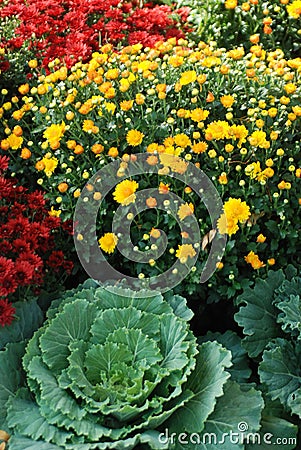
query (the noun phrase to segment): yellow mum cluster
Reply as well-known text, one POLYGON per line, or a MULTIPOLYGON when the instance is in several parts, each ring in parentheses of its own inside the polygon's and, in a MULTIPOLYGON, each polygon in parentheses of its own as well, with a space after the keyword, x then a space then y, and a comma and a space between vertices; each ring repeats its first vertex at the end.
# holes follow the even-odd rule
POLYGON ((224 205, 224 212, 219 218, 217 223, 219 232, 222 234, 226 234, 230 235, 234 234, 239 230, 238 223, 244 223, 251 215, 249 206, 245 202, 235 198, 230 198, 224 205))

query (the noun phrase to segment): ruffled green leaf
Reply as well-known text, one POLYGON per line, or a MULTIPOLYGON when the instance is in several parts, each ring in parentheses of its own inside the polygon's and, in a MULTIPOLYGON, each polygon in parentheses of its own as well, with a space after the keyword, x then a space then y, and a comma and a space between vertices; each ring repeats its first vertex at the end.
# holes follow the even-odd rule
POLYGON ((6 422, 6 403, 10 396, 14 396, 18 388, 23 384, 24 380, 24 375, 21 369, 20 371, 21 366, 22 356, 24 352, 25 345, 24 341, 19 343, 8 344, 4 351, 0 351, 0 427, 3 429, 8 426, 6 422))
POLYGON ((95 291, 96 298, 101 298, 101 309, 109 309, 116 308, 118 309, 131 307, 131 306, 148 314, 149 313, 159 315, 167 313, 172 313, 172 309, 164 299, 161 294, 155 294, 151 291, 141 291, 137 293, 129 289, 114 287, 110 287, 110 290, 100 288, 95 291))
POLYGON ((29 376, 39 384, 41 401, 47 403, 50 407, 50 408, 59 410, 62 414, 76 420, 80 420, 88 413, 83 409, 81 409, 74 399, 64 390, 60 388, 57 380, 42 361, 40 357, 35 356, 31 361, 28 367, 29 376))
POLYGON ((164 315, 161 319, 160 325, 161 341, 161 350, 164 358, 161 364, 162 367, 172 370, 181 369, 187 365, 188 359, 186 354, 189 347, 189 343, 185 339, 187 335, 186 327, 186 323, 178 320, 172 315, 164 315))
POLYGON ((109 438, 112 440, 118 440, 123 436, 129 433, 129 430, 125 427, 121 429, 108 428, 97 423, 96 424, 96 419, 91 416, 87 419, 86 418, 79 421, 61 415, 60 412, 52 410, 44 404, 40 409, 41 415, 46 418, 48 423, 65 429, 69 431, 71 430, 77 436, 85 436, 85 438, 94 442, 104 438, 109 438))
POLYGON ((175 315, 180 318, 186 321, 190 321, 193 317, 193 312, 188 308, 186 299, 183 297, 179 295, 172 295, 171 291, 170 291, 163 296, 172 308, 175 315))
POLYGON ((193 393, 193 398, 186 403, 184 408, 178 409, 173 415, 168 422, 168 427, 170 431, 178 432, 178 430, 191 433, 196 432, 200 433, 204 429, 204 424, 208 416, 213 412, 217 398, 223 394, 223 386, 230 375, 225 369, 231 366, 231 353, 216 342, 207 342, 200 345, 197 357, 197 363, 195 369, 189 378, 184 388, 193 393))
POLYGON ((40 344, 43 354, 43 360, 54 373, 58 373, 63 369, 67 367, 67 358, 70 353, 68 346, 70 342, 81 339, 86 340, 89 338, 90 329, 94 319, 95 319, 97 309, 95 305, 89 303, 85 300, 78 299, 66 305, 61 313, 51 321, 40 338, 40 344))
POLYGON ((158 347, 155 341, 143 335, 141 330, 121 328, 110 334, 107 338, 107 342, 111 342, 125 345, 129 350, 132 356, 132 364, 140 363, 139 365, 143 363, 143 367, 146 369, 152 365, 162 360, 162 356, 158 347))
POLYGON ((91 328, 91 333, 93 336, 91 341, 95 343, 104 343, 108 335, 119 328, 132 329, 141 329, 145 335, 152 336, 150 337, 157 335, 159 331, 159 318, 153 314, 146 314, 139 310, 131 306, 127 308, 117 309, 110 309, 106 310, 96 318, 91 328))
POLYGON ((279 400, 286 410, 301 417, 301 374, 300 370, 301 364, 301 343, 294 344, 284 339, 279 338, 264 351, 262 361, 259 366, 259 373, 261 382, 267 387, 267 395, 273 400, 279 399, 279 400))
POLYGON ((30 300, 21 302, 21 301, 13 303, 15 308, 16 308, 15 317, 11 325, 6 325, 5 327, 1 327, 0 332, 0 349, 4 347, 8 343, 19 342, 31 338, 35 330, 42 324, 43 318, 43 314, 40 308, 37 303, 37 299, 32 299, 30 300))
POLYGON ((292 277, 288 276, 287 275, 288 279, 285 279, 281 285, 276 289, 274 297, 274 303, 277 307, 278 302, 283 301, 287 299, 292 295, 296 296, 300 295, 301 289, 301 278, 300 276, 296 276, 295 272, 292 277))
POLYGON ((96 288, 99 288, 99 284, 94 282, 93 280, 87 279, 82 285, 78 285, 76 288, 63 292, 60 297, 52 301, 47 311, 46 315, 49 320, 53 319, 57 314, 57 313, 62 312, 66 304, 73 302, 76 298, 80 299, 84 299, 91 303, 95 303, 95 296, 96 288), (90 283, 95 284, 95 286, 90 286, 90 283))
POLYGON ((281 327, 284 332, 289 333, 294 337, 296 337, 299 341, 301 338, 301 299, 299 295, 291 295, 283 301, 279 301, 277 304, 277 308, 282 312, 278 315, 277 322, 281 324, 281 327))
POLYGON ((130 365, 130 363, 132 360, 132 355, 126 345, 109 342, 104 345, 98 344, 99 345, 94 345, 88 350, 86 354, 85 361, 86 373, 89 380, 92 384, 98 383, 100 380, 100 375, 102 371, 109 374, 113 367, 119 364, 124 362, 130 365))
POLYGON ((281 335, 281 329, 276 320, 278 312, 273 303, 274 291, 280 286, 284 279, 284 275, 282 271, 273 272, 271 271, 265 280, 258 279, 253 289, 247 288, 244 292, 237 300, 238 304, 245 304, 234 316, 236 321, 243 329, 245 337, 242 341, 243 346, 251 357, 256 357, 262 352, 271 340, 281 335))
POLYGON ((28 343, 23 360, 23 366, 27 376, 27 385, 30 390, 16 388, 17 396, 9 395, 5 399, 9 407, 9 421, 15 434, 14 446, 29 447, 31 439, 44 449, 60 448, 73 450, 126 449, 145 447, 156 449, 167 447, 158 440, 159 433, 156 429, 180 408, 184 407, 196 395, 189 388, 183 389, 196 364, 195 356, 197 352, 196 340, 186 322, 191 316, 184 300, 180 296, 176 299, 169 298, 170 304, 165 301, 161 295, 146 291, 143 297, 127 289, 112 288, 112 293, 101 287, 91 287, 87 285, 63 294, 61 302, 55 300, 50 307, 49 318, 28 343), (21 412, 26 413, 26 421, 21 412))
POLYGON ((297 448, 297 443, 298 427, 287 420, 282 406, 279 401, 273 402, 265 397, 265 406, 263 412, 262 412, 261 427, 259 431, 260 436, 260 440, 255 443, 250 442, 250 445, 246 444, 246 450, 270 450, 272 445, 276 449, 281 450, 285 444, 285 449, 292 450, 297 448))
POLYGON ((237 334, 229 330, 223 334, 217 332, 215 333, 210 332, 205 336, 201 338, 197 338, 199 343, 209 341, 207 340, 213 341, 215 340, 221 344, 222 346, 231 351, 232 357, 232 367, 227 370, 231 375, 232 381, 236 381, 239 383, 243 383, 247 382, 251 374, 251 369, 249 368, 247 354, 246 350, 242 347, 241 342, 241 338, 237 334))
MULTIPOLYGON (((200 439, 200 445, 177 447, 175 448, 183 448, 203 450, 220 450, 221 447, 230 450, 246 449, 243 443, 244 435, 249 435, 249 439, 253 439, 250 433, 254 434, 260 429, 260 424, 261 414, 264 404, 261 393, 252 387, 247 387, 243 390, 238 383, 229 380, 224 387, 224 395, 218 399, 214 411, 208 418, 204 429, 200 439), (230 435, 231 431, 233 434, 231 439, 230 435)), ((258 439, 256 435, 253 438, 258 439)))
POLYGON ((64 448, 44 441, 38 440, 34 440, 17 435, 15 435, 10 438, 9 443, 9 450, 61 450, 64 448))
POLYGON ((41 415, 37 405, 30 401, 15 397, 10 397, 7 403, 8 407, 7 412, 7 419, 10 427, 22 435, 30 438, 37 442, 41 437, 44 441, 53 442, 58 445, 64 445, 68 439, 72 437, 72 433, 61 431, 56 427, 48 424, 47 420, 41 415))

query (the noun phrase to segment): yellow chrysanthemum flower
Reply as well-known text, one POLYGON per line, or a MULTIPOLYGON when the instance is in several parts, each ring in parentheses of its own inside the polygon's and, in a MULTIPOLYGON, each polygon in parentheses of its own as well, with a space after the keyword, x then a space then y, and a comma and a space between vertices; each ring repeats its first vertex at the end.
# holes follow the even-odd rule
POLYGON ((208 148, 208 144, 205 142, 201 141, 201 142, 196 143, 192 145, 192 151, 197 154, 203 153, 206 152, 207 148, 208 148))
POLYGON ((259 131, 254 131, 250 137, 249 136, 249 141, 252 146, 255 147, 265 148, 265 149, 270 147, 269 143, 266 139, 266 134, 264 131, 258 130, 259 131))
POLYGON ((245 202, 240 199, 232 198, 230 198, 224 205, 224 211, 227 217, 236 220, 240 222, 243 222, 247 220, 250 216, 251 215, 249 206, 245 202))
POLYGON ((105 77, 110 80, 114 80, 114 79, 118 78, 119 74, 119 69, 115 68, 114 69, 110 69, 105 73, 105 77))
POLYGON ((229 137, 230 127, 229 123, 225 121, 221 121, 219 120, 213 122, 209 124, 205 131, 205 134, 206 140, 210 140, 214 139, 218 140, 222 139, 227 138, 229 137))
POLYGON ((235 9, 237 6, 237 0, 226 0, 225 3, 225 8, 228 9, 235 9))
POLYGON ((180 147, 185 148, 190 145, 191 145, 191 142, 189 138, 186 134, 182 133, 181 134, 177 134, 174 138, 175 144, 180 147))
POLYGON ((229 236, 236 233, 239 229, 238 225, 238 221, 232 218, 228 218, 226 214, 224 212, 220 217, 217 222, 217 226, 220 233, 223 234, 228 234, 229 236))
POLYGON ((60 210, 55 210, 53 206, 52 206, 50 211, 48 211, 49 216, 54 217, 60 217, 62 211, 60 210))
POLYGON ((192 245, 193 244, 184 244, 182 245, 178 245, 178 249, 176 251, 176 257, 179 258, 180 262, 184 264, 187 262, 188 257, 193 258, 196 254, 196 252, 192 245))
POLYGON ((116 105, 112 102, 104 102, 104 106, 108 112, 112 113, 113 114, 114 114, 116 107, 116 105))
POLYGON ((83 131, 87 132, 92 131, 93 127, 94 127, 94 123, 93 120, 85 120, 83 121, 83 125, 82 127, 83 131))
POLYGON ((222 104, 225 108, 230 108, 233 104, 235 101, 234 97, 230 95, 225 95, 221 97, 220 100, 222 104))
POLYGON ((15 150, 21 147, 23 142, 23 137, 21 136, 17 136, 13 133, 9 135, 6 140, 7 140, 11 149, 15 150))
POLYGON ((164 154, 160 154, 160 159, 161 165, 162 163, 165 168, 169 168, 174 172, 182 174, 186 172, 188 165, 183 159, 177 156, 171 155, 172 154, 162 153, 164 154))
POLYGON ((121 102, 120 105, 121 110, 125 111, 129 111, 133 106, 134 100, 125 100, 121 102))
POLYGON ((197 75, 195 71, 193 70, 190 71, 186 71, 181 74, 181 77, 179 82, 181 86, 187 85, 197 80, 197 75))
POLYGON ((208 110, 204 110, 200 108, 196 108, 190 112, 190 117, 193 121, 198 122, 200 122, 205 121, 209 114, 209 112, 208 110))
POLYGON ((259 163, 258 161, 248 165, 245 169, 245 172, 248 177, 249 175, 251 179, 255 179, 261 171, 261 167, 260 162, 259 163))
POLYGON ((52 143, 60 141, 65 131, 65 123, 63 122, 60 124, 53 124, 44 131, 43 135, 44 139, 45 137, 49 143, 52 144, 52 143))
POLYGON ((194 205, 191 203, 184 203, 186 204, 182 204, 179 208, 177 214, 179 217, 182 222, 186 217, 187 217, 193 214, 194 212, 194 205))
POLYGON ((135 202, 136 197, 135 193, 139 186, 139 185, 136 181, 130 180, 124 180, 117 185, 113 194, 114 200, 124 206, 128 205, 131 203, 135 202))
POLYGON ((243 145, 242 144, 246 142, 246 138, 248 135, 248 131, 244 125, 232 125, 229 130, 229 137, 230 137, 235 140, 237 139, 239 140, 238 144, 237 144, 239 148, 243 145))
POLYGON ((143 139, 145 135, 141 132, 137 130, 134 129, 129 131, 128 132, 126 136, 127 143, 132 146, 137 146, 141 144, 143 139))
POLYGON ((44 171, 48 178, 49 177, 51 176, 58 165, 58 159, 54 157, 49 158, 45 157, 41 160, 44 165, 44 171))
POLYGON ((115 249, 118 242, 118 237, 113 233, 105 233, 98 241, 100 247, 104 252, 109 253, 113 253, 115 249))
POLYGON ((297 1, 293 1, 289 6, 288 4, 287 9, 288 15, 295 19, 298 19, 301 15, 301 1, 299 0, 295 0, 297 1))
POLYGON ((245 261, 251 265, 253 269, 258 269, 264 267, 265 265, 253 251, 250 251, 248 255, 244 257, 245 261))

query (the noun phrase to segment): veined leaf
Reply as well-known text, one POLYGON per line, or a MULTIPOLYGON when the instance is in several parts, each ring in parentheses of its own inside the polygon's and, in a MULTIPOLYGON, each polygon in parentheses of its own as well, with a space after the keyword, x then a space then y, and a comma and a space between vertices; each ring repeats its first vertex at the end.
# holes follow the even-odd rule
POLYGON ((248 365, 247 353, 245 349, 241 346, 241 338, 237 334, 230 330, 229 330, 223 334, 217 332, 215 333, 210 332, 205 336, 201 338, 197 338, 199 343, 209 341, 207 340, 213 341, 215 340, 221 344, 222 346, 231 351, 232 357, 232 366, 227 370, 231 375, 231 380, 239 383, 243 383, 247 382, 251 374, 251 370, 248 365))
POLYGON ((193 317, 193 312, 188 308, 186 299, 183 297, 179 295, 174 295, 173 296, 171 292, 169 292, 164 295, 164 297, 172 308, 175 315, 184 320, 187 321, 191 320, 193 317))
POLYGON ((9 449, 12 450, 61 450, 64 448, 63 447, 48 443, 48 442, 37 440, 30 439, 17 434, 11 437, 9 441, 9 449))
POLYGON ((85 364, 89 380, 93 383, 99 382, 100 378, 100 373, 103 371, 109 374, 112 368, 118 364, 124 362, 128 363, 132 360, 131 353, 128 349, 126 345, 109 342, 104 345, 98 344, 99 345, 94 345, 87 351, 85 360, 85 364))
POLYGON ((223 386, 230 375, 225 369, 231 366, 231 353, 216 342, 207 342, 200 345, 195 369, 189 378, 184 388, 193 393, 193 398, 186 403, 184 408, 178 409, 169 420, 167 426, 171 432, 178 432, 179 429, 189 433, 199 433, 203 430, 205 421, 213 411, 216 403, 217 398, 223 394, 223 386))
POLYGON ((24 353, 25 343, 21 342, 17 343, 8 344, 4 351, 0 351, 0 428, 3 429, 7 426, 6 419, 6 403, 10 396, 15 394, 17 390, 21 385, 23 381, 23 374, 20 369, 22 365, 21 363, 23 354, 24 353))
POLYGON ((161 366, 168 369, 172 370, 176 370, 181 369, 186 366, 188 362, 188 358, 186 354, 189 347, 189 342, 185 340, 187 334, 186 327, 186 323, 178 320, 172 315, 163 315, 160 322, 161 344, 161 349, 163 357, 163 361, 161 362, 161 366))
POLYGON ((100 285, 93 280, 89 279, 82 284, 73 289, 61 293, 60 297, 52 301, 48 309, 46 314, 48 319, 53 319, 57 313, 62 311, 67 303, 69 303, 77 298, 85 299, 92 304, 95 299, 95 291, 100 285))
POLYGON ((48 424, 46 419, 41 415, 37 404, 15 397, 11 397, 8 401, 8 413, 7 411, 8 422, 13 429, 24 436, 29 437, 36 441, 41 438, 45 441, 49 442, 52 441, 58 445, 64 445, 69 438, 72 437, 72 433, 61 431, 56 427, 48 424))
POLYGON ((22 341, 31 337, 36 329, 42 324, 43 318, 43 314, 40 308, 37 303, 36 299, 30 299, 32 300, 15 302, 14 305, 16 309, 15 315, 16 317, 13 321, 11 325, 4 327, 0 329, 0 349, 8 343, 10 343, 22 341))
POLYGON ((301 338, 301 299, 299 295, 291 295, 283 301, 279 301, 276 307, 282 311, 278 316, 277 320, 281 325, 282 329, 287 333, 289 333, 296 337, 299 341, 301 338))
POLYGON ((264 280, 259 279, 253 289, 247 288, 244 292, 237 300, 238 304, 245 303, 235 315, 235 319, 238 324, 243 327, 243 331, 246 336, 242 341, 243 346, 251 357, 257 357, 265 348, 271 340, 281 335, 281 329, 276 320, 278 312, 273 304, 273 298, 275 290, 280 286, 285 276, 281 270, 276 272, 270 272, 268 277, 264 280))
POLYGON ((153 295, 153 293, 146 290, 145 292, 141 291, 137 293, 129 289, 114 287, 110 287, 110 291, 105 289, 100 288, 95 291, 95 296, 101 300, 100 305, 102 309, 120 308, 127 308, 131 306, 147 313, 157 314, 160 315, 166 313, 170 313, 172 310, 170 306, 165 302, 161 294, 153 295))
POLYGON ((139 310, 131 306, 127 308, 117 309, 110 309, 106 310, 96 318, 91 328, 91 333, 93 336, 91 340, 92 342, 101 344, 105 342, 108 335, 119 328, 136 329, 141 329, 145 335, 152 336, 159 333, 159 319, 156 315, 143 313, 139 310))
MULTIPOLYGON (((288 279, 285 279, 281 285, 277 289, 275 293, 274 300, 274 302, 277 306, 278 302, 282 301, 287 298, 291 295, 296 295, 294 296, 300 295, 301 289, 301 278, 300 276, 296 277, 296 273, 291 273, 293 274, 287 275, 288 279)), ((287 270, 288 269, 296 270, 293 266, 288 266, 287 270)))
POLYGON ((218 399, 214 411, 208 418, 206 422, 205 428, 201 436, 201 444, 190 448, 190 449, 207 450, 220 450, 221 447, 229 450, 245 449, 243 442, 244 436, 249 435, 248 439, 258 439, 255 433, 259 430, 260 426, 261 412, 264 406, 264 402, 260 393, 252 387, 247 389, 242 389, 238 383, 229 380, 224 387, 224 395, 218 399), (231 431, 233 435, 231 440, 230 436, 231 431))
POLYGON ((301 364, 301 343, 294 344, 284 339, 279 338, 264 351, 262 361, 259 366, 259 373, 261 381, 268 389, 267 394, 272 400, 279 399, 285 409, 301 417, 301 374, 300 370, 301 364))
POLYGON ((281 450, 285 444, 285 449, 292 450, 296 448, 297 442, 298 426, 285 419, 286 415, 282 406, 279 401, 274 402, 265 397, 265 406, 262 414, 261 427, 259 432, 261 441, 253 444, 250 440, 250 445, 246 444, 246 450, 270 450, 272 445, 276 449, 281 450))
POLYGON ((131 353, 132 357, 132 364, 139 362, 145 361, 144 368, 148 368, 152 365, 162 360, 162 356, 158 347, 155 341, 143 335, 142 331, 138 329, 131 329, 121 328, 108 335, 107 342, 112 342, 125 345, 131 353))
POLYGON ((58 409, 64 415, 66 415, 72 419, 80 420, 88 413, 83 409, 81 409, 72 396, 71 396, 64 390, 59 387, 57 379, 42 361, 40 357, 34 356, 28 367, 29 376, 34 379, 39 385, 41 393, 41 400, 49 405, 51 409, 58 409))
POLYGON ((67 358, 70 353, 68 346, 71 341, 89 338, 89 332, 97 311, 96 306, 89 303, 85 300, 78 299, 71 303, 66 304, 62 312, 50 322, 42 336, 40 338, 40 345, 42 350, 44 362, 49 366, 54 373, 58 373, 63 369, 67 367, 68 362, 67 358))

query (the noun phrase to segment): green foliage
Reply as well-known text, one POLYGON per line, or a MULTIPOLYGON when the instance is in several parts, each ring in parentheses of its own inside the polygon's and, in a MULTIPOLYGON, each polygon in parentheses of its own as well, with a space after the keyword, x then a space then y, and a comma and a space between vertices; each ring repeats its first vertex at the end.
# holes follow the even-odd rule
POLYGON ((259 45, 263 45, 266 50, 270 49, 274 50, 279 46, 288 57, 298 56, 301 46, 300 21, 300 16, 295 18, 290 15, 287 10, 287 5, 271 0, 255 2, 246 2, 243 0, 237 0, 235 8, 235 2, 228 2, 225 0, 177 0, 177 7, 187 6, 191 8, 190 14, 188 20, 192 24, 193 30, 190 36, 197 41, 202 40, 206 41, 215 40, 218 46, 229 48, 239 45, 243 45, 249 50, 252 45, 252 37, 256 35, 259 45))
MULTIPOLYGON (((189 433, 216 432, 220 435, 235 426, 242 412, 253 432, 258 430, 263 402, 260 394, 250 385, 229 380, 230 374, 227 370, 231 365, 231 353, 215 341, 203 342, 198 346, 187 322, 192 315, 183 298, 169 294, 164 298, 145 291, 145 297, 139 299, 132 291, 119 288, 102 289, 89 280, 77 289, 64 293, 61 299, 53 302, 48 310, 48 319, 27 343, 10 344, 0 354, 0 366, 1 392, 0 399, 1 423, 12 436, 9 441, 9 450, 33 449, 52 450, 60 448, 73 450, 143 448, 161 449, 182 448, 179 443, 164 439, 164 430, 189 433), (223 410, 230 398, 234 405, 224 414, 223 410), (219 424, 222 415, 224 419, 221 428, 219 424), (241 404, 246 405, 241 413, 241 404)), ((236 348, 234 362, 237 373, 242 364, 242 352, 236 348)), ((233 347, 238 347, 237 335, 229 338, 233 347)))
POLYGON ((266 279, 260 279, 256 282, 255 287, 246 289, 242 295, 238 297, 237 304, 245 303, 245 307, 243 305, 235 316, 237 323, 245 329, 243 331, 245 336, 243 340, 243 346, 251 357, 257 357, 265 348, 272 339, 277 337, 281 333, 280 326, 276 323, 277 310, 273 303, 274 291, 280 286, 284 279, 284 275, 282 271, 274 272, 271 271, 266 279))
POLYGON ((247 352, 242 346, 240 337, 232 331, 229 330, 223 334, 219 333, 214 333, 210 332, 205 336, 197 339, 199 343, 209 341, 216 341, 220 343, 223 347, 231 351, 232 359, 232 366, 228 370, 231 375, 231 380, 240 383, 245 383, 249 380, 251 373, 248 363, 247 352))
POLYGON ((198 447, 202 450, 218 450, 224 446, 227 450, 246 449, 244 442, 238 443, 230 439, 230 431, 235 433, 240 431, 239 424, 243 422, 247 424, 249 433, 255 432, 259 429, 260 415, 263 405, 263 401, 259 392, 253 387, 248 386, 248 389, 243 389, 237 382, 229 381, 226 385, 224 391, 224 395, 218 399, 215 410, 209 418, 205 428, 204 433, 214 433, 217 437, 216 443, 207 444, 203 443, 198 447))
POLYGON ((290 417, 284 413, 282 405, 276 401, 272 401, 265 397, 264 396, 265 406, 262 412, 261 428, 260 431, 261 437, 260 443, 256 442, 251 442, 250 445, 246 445, 246 450, 268 450, 272 447, 281 450, 285 444, 285 448, 290 450, 296 448, 297 441, 298 427, 287 419, 290 417), (263 438, 265 435, 266 439, 263 438))
MULTIPOLYGON (((137 193, 150 186, 156 190, 162 182, 185 202, 193 204, 201 235, 201 251, 195 267, 176 292, 193 295, 205 303, 236 297, 246 285, 270 267, 269 259, 278 268, 291 263, 297 266, 300 258, 298 234, 300 227, 298 222, 300 173, 299 167, 301 110, 299 105, 300 89, 299 80, 300 60, 285 60, 282 51, 267 52, 260 48, 256 53, 230 52, 212 45, 190 45, 184 50, 173 41, 168 41, 152 50, 134 47, 115 53, 107 48, 100 49, 87 64, 79 63, 70 70, 62 67, 21 88, 22 96, 17 103, 7 94, 1 99, 0 114, 1 153, 11 155, 10 168, 25 185, 39 184, 44 190, 55 213, 63 219, 72 217, 79 197, 85 185, 97 171, 118 162, 113 179, 121 182, 133 165, 128 154, 159 152, 156 168, 161 171, 159 177, 145 171, 134 179, 140 184, 137 193), (224 203, 231 197, 245 201, 250 208, 251 217, 230 235, 225 251, 223 265, 203 288, 199 290, 199 281, 209 250, 208 234, 215 228, 203 203, 194 192, 185 192, 185 183, 171 178, 169 168, 160 161, 160 151, 178 155, 199 166, 212 181, 224 203), (253 251, 263 263, 259 269, 252 267, 244 258, 253 251), (144 136, 138 145, 127 136, 135 131, 144 136), (15 137, 16 126, 22 128, 23 136, 15 137), (24 160, 24 148, 30 151, 30 157, 24 160), (182 74, 193 77, 183 84, 182 74), (266 238, 264 242, 256 240, 261 233, 266 238)), ((152 277, 164 272, 176 261, 176 251, 182 240, 180 230, 171 214, 150 207, 140 212, 131 225, 132 242, 143 254, 152 248, 150 233, 154 226, 168 233, 168 249, 158 258, 148 258, 146 263, 134 263, 114 249, 105 256, 112 266, 126 275, 152 277)), ((114 186, 104 196, 103 185, 92 186, 86 205, 87 215, 100 194, 102 201, 96 224, 98 240, 111 230, 118 204, 113 195, 114 186)), ((85 257, 93 230, 88 226, 77 238, 85 257)))
POLYGON ((4 347, 8 343, 17 342, 22 341, 31 337, 34 331, 42 324, 43 320, 43 315, 41 309, 37 303, 37 299, 32 299, 25 302, 15 302, 14 306, 16 310, 14 316, 14 320, 11 325, 7 325, 0 328, 0 349, 4 347))
POLYGON ((7 401, 13 393, 15 393, 19 386, 22 384, 23 378, 22 374, 20 370, 21 363, 21 359, 24 352, 25 347, 25 343, 18 343, 8 344, 4 351, 0 351, 0 420, 1 426, 3 429, 8 426, 6 422, 6 411, 4 407, 7 401))
POLYGON ((259 363, 258 372, 264 391, 269 399, 279 401, 286 413, 301 417, 301 376, 300 371, 301 357, 300 334, 300 311, 301 277, 290 267, 286 274, 281 270, 274 272, 270 272, 268 277, 264 280, 258 280, 253 289, 247 289, 237 300, 241 306, 239 312, 235 314, 235 318, 239 325, 243 327, 244 338, 241 343, 250 356, 257 359, 259 363))

